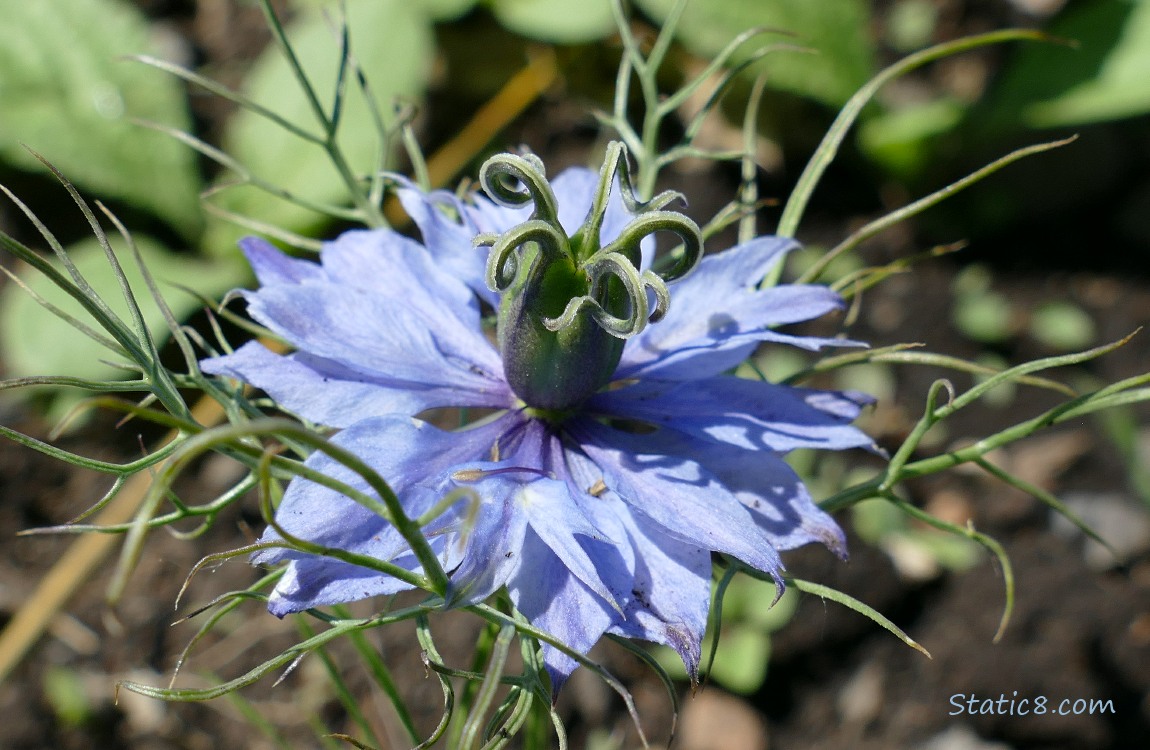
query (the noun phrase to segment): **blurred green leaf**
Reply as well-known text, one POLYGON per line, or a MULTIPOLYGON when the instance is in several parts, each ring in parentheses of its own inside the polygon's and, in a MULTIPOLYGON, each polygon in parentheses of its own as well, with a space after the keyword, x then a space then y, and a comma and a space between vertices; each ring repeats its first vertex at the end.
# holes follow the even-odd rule
POLYGON ((980 294, 960 297, 955 301, 954 316, 954 323, 961 332, 972 340, 985 343, 994 343, 1006 340, 1012 335, 1011 319, 1012 311, 1009 300, 994 291, 980 294))
POLYGON ((972 340, 984 343, 995 343, 1004 341, 1014 334, 1013 308, 1007 298, 991 289, 992 275, 984 266, 975 264, 965 268, 952 282, 952 291, 954 295, 953 322, 960 332, 972 340))
POLYGON ((962 103, 954 99, 946 98, 889 112, 872 118, 861 125, 859 133, 859 143, 868 156, 894 174, 903 178, 914 178, 930 165, 934 155, 934 139, 958 126, 962 120, 966 109, 962 103))
POLYGON ((567 44, 591 41, 608 35, 615 29, 610 0, 583 0, 576 2, 569 0, 488 0, 492 13, 507 28, 521 35, 549 42, 567 44))
POLYGON ((1040 305, 1032 314, 1030 329, 1032 334, 1040 341, 1052 349, 1066 352, 1082 350, 1090 346, 1096 338, 1095 326, 1089 315, 1078 306, 1068 302, 1052 301, 1040 305))
POLYGON ((189 236, 200 229, 199 178, 194 154, 172 139, 129 122, 134 117, 186 130, 190 126, 179 82, 121 57, 150 49, 147 21, 129 4, 111 0, 36 0, 32 2, 4 2, 0 36, 0 157, 21 168, 39 171, 43 168, 21 143, 40 152, 79 185, 152 211, 189 236))
POLYGON ((750 627, 739 627, 735 628, 724 628, 724 633, 710 673, 708 677, 732 692, 745 695, 753 692, 762 685, 767 673, 771 648, 770 638, 767 634, 750 627))
POLYGON ((1016 57, 999 78, 999 84, 988 99, 988 110, 998 128, 1011 129, 1019 120, 1031 127, 1069 127, 1139 115, 1150 111, 1150 3, 1139 0, 1099 0, 1071 3, 1047 30, 1054 36, 1075 41, 1076 49, 1060 45, 1029 45, 1019 49, 1016 57))
MULTIPOLYGON (((840 106, 871 77, 874 71, 874 50, 869 31, 871 5, 863 0, 836 0, 832 2, 812 2, 808 0, 697 0, 688 4, 676 31, 678 38, 693 51, 704 56, 713 56, 736 36, 750 28, 765 27, 795 34, 794 43, 815 50, 814 55, 795 52, 778 52, 754 67, 768 71, 768 86, 810 98, 832 106, 840 106)), ((635 0, 642 10, 661 22, 667 17, 676 0, 635 0)), ((756 48, 752 41, 735 60, 744 59, 756 48)), ((768 40, 775 43, 781 38, 775 35, 768 40)))
POLYGON ((63 723, 70 726, 79 726, 90 716, 92 709, 81 678, 74 670, 59 666, 53 666, 46 671, 43 678, 43 692, 56 717, 63 723))
POLYGON ((888 10, 887 23, 887 41, 893 48, 902 53, 907 54, 930 44, 938 22, 939 10, 935 3, 930 0, 899 0, 888 10))
MULTIPOLYGON (((430 18, 418 4, 401 0, 348 0, 345 7, 351 35, 351 53, 363 70, 385 123, 392 121, 393 101, 417 99, 423 94, 435 45, 430 18)), ((246 109, 232 119, 225 140, 229 152, 259 177, 312 202, 351 203, 347 187, 325 150, 305 141, 246 109)), ((317 10, 303 11, 288 29, 289 39, 323 107, 330 117, 340 62, 339 41, 330 16, 317 10)), ((276 45, 269 45, 250 73, 245 93, 289 121, 319 135, 323 129, 283 54, 276 45)), ((349 75, 338 142, 356 177, 366 177, 382 167, 381 137, 366 99, 349 75)), ((292 231, 303 232, 327 224, 325 216, 250 186, 240 186, 218 195, 213 201, 226 210, 292 231)), ((224 221, 214 221, 207 246, 214 252, 229 252, 243 231, 224 221)), ((235 181, 234 176, 225 176, 223 182, 235 181)))
MULTIPOLYGON (((6 284, 0 291, 0 344, 5 352, 6 377, 56 374, 93 379, 116 379, 128 373, 100 360, 116 359, 114 354, 41 306, 32 296, 15 284, 6 284)), ((145 263, 162 291, 170 292, 172 284, 194 283, 197 291, 210 296, 217 296, 241 283, 247 273, 239 263, 208 262, 172 253, 151 238, 136 236, 135 240, 145 263)), ((128 311, 116 277, 98 242, 93 237, 68 248, 69 256, 94 288, 121 318, 128 320, 128 311)), ((148 325, 158 342, 167 339, 167 329, 160 311, 152 301, 140 271, 123 243, 113 239, 113 245, 148 325)), ((42 298, 87 324, 92 322, 73 299, 43 276, 24 266, 18 273, 25 284, 42 298)), ((172 292, 164 296, 177 319, 182 319, 201 305, 197 299, 182 292, 172 292)))

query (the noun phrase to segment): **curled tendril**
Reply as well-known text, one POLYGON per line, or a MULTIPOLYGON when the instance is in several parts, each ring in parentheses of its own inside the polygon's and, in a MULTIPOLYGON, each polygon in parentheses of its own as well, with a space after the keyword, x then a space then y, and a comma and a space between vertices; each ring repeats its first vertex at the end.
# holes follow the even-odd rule
POLYGON ((643 279, 645 288, 653 293, 656 301, 655 308, 651 312, 648 319, 650 323, 657 323, 664 317, 669 308, 670 302, 670 294, 665 282, 659 275, 649 269, 642 272, 641 278, 643 279))
POLYGON ((612 141, 608 145, 592 205, 584 225, 584 235, 599 240, 599 231, 605 214, 610 192, 617 176, 621 199, 629 212, 636 215, 659 210, 677 200, 684 206, 687 201, 681 192, 668 190, 663 192, 646 202, 640 201, 634 191, 627 148, 622 142, 612 141))
POLYGON ((516 155, 503 153, 493 156, 484 163, 480 171, 480 181, 484 190, 495 203, 510 208, 520 208, 534 202, 533 218, 558 226, 557 200, 547 180, 544 166, 541 160, 533 154, 516 155), (522 189, 514 186, 513 182, 518 182, 522 189))
POLYGON ((557 318, 545 318, 542 322, 548 330, 557 331, 571 324, 582 310, 587 309, 595 322, 607 332, 619 338, 630 338, 643 329, 648 321, 649 308, 643 277, 628 258, 617 252, 606 253, 601 251, 587 261, 584 267, 591 281, 591 287, 588 294, 571 299, 562 313, 557 318), (598 300, 605 282, 609 277, 622 281, 631 308, 627 317, 617 316, 605 309, 598 300))
POLYGON ((532 219, 516 226, 501 235, 485 233, 475 237, 475 245, 491 245, 485 270, 485 282, 492 291, 501 292, 506 291, 514 282, 519 270, 519 256, 514 252, 528 242, 537 242, 545 256, 563 256, 568 254, 568 240, 561 230, 541 219, 532 219))
POLYGON ((679 236, 684 246, 684 251, 673 268, 669 272, 659 275, 663 282, 669 282, 679 279, 692 270, 702 256, 703 242, 700 229, 693 221, 681 214, 670 211, 654 210, 639 215, 621 231, 618 237, 600 252, 626 252, 633 248, 637 248, 642 240, 648 236, 660 231, 669 231, 679 236))
POLYGON ((487 159, 480 171, 480 183, 493 201, 505 207, 518 208, 534 203, 532 218, 500 235, 482 234, 475 238, 476 246, 492 246, 486 266, 486 283, 493 291, 504 292, 513 284, 519 272, 521 259, 517 251, 528 243, 537 243, 547 263, 565 255, 585 275, 589 285, 588 293, 571 298, 559 317, 543 319, 544 326, 554 332, 568 326, 586 309, 596 323, 613 336, 627 339, 665 316, 671 300, 666 284, 687 274, 703 255, 703 241, 699 227, 686 216, 663 208, 676 200, 686 203, 681 193, 667 190, 644 202, 634 192, 627 149, 622 142, 609 143, 587 218, 573 237, 568 237, 559 222, 557 200, 546 178, 543 164, 534 154, 502 154, 487 159), (647 237, 661 231, 670 231, 681 239, 684 249, 669 272, 640 271, 637 267, 640 257, 640 243, 647 237), (608 246, 599 248, 601 228, 615 183, 632 220, 608 246), (629 305, 628 315, 621 317, 606 309, 606 282, 613 277, 621 283, 629 305), (653 310, 649 294, 654 298, 653 310))

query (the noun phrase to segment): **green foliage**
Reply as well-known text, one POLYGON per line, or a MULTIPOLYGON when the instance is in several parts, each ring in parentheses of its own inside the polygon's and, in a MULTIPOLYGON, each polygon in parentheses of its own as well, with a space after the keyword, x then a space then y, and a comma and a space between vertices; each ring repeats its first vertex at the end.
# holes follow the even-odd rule
POLYGON ((1096 334, 1095 326, 1090 316, 1078 306, 1066 301, 1051 301, 1041 305, 1034 310, 1031 317, 1030 330, 1032 335, 1052 350, 1066 352, 1085 348, 1095 340, 1096 334))
POLYGON ((1041 45, 1024 49, 1004 72, 996 89, 987 100, 987 114, 992 124, 1003 129, 1013 129, 1019 122, 1033 128, 1072 127, 1150 113, 1150 4, 1141 0, 1103 0, 1095 2, 1070 3, 1048 30, 1054 36, 1074 42, 1074 48, 1058 45, 1041 45))
MULTIPOLYGON (((32 296, 15 284, 9 284, 0 291, 0 340, 9 377, 61 374, 93 380, 124 377, 128 372, 109 363, 118 358, 99 342, 87 336, 45 308, 32 296)), ((194 278, 197 292, 214 296, 226 292, 243 273, 238 263, 208 262, 173 253, 148 237, 136 236, 135 241, 149 270, 162 286, 165 281, 183 284, 194 278)), ((120 292, 119 280, 96 239, 90 238, 67 249, 68 255, 91 286, 121 318, 129 318, 128 307, 120 292)), ((140 304, 144 319, 155 339, 162 340, 168 336, 163 314, 148 298, 147 288, 138 267, 125 251, 122 243, 113 241, 126 276, 140 304)), ((82 320, 87 317, 73 298, 48 278, 29 269, 21 275, 22 280, 35 295, 82 320)), ((169 304, 178 319, 183 319, 201 304, 190 294, 167 295, 169 304)))
MULTIPOLYGON (((242 109, 230 123, 225 139, 227 152, 255 176, 309 203, 345 205, 352 201, 347 178, 363 181, 364 191, 369 177, 388 167, 394 146, 386 132, 396 121, 392 101, 418 99, 425 86, 434 49, 431 20, 418 4, 399 0, 350 0, 345 6, 350 35, 350 52, 369 84, 370 97, 359 87, 351 70, 342 70, 338 33, 330 16, 316 10, 302 12, 288 31, 288 40, 316 96, 314 101, 303 88, 282 50, 274 43, 265 50, 247 78, 246 96, 322 140, 335 130, 334 142, 351 174, 345 174, 322 146, 305 140, 251 109, 242 109), (337 90, 343 103, 336 111, 337 90), (322 122, 315 105, 323 110, 322 122)), ((283 230, 301 232, 327 224, 330 217, 253 185, 233 187, 217 197, 218 205, 228 211, 274 225, 283 230)), ((241 232, 228 223, 214 223, 206 245, 213 252, 230 252, 241 232)), ((234 182, 236 176, 224 176, 223 183, 234 182)))
POLYGON ((500 23, 513 32, 532 38, 550 42, 566 44, 591 41, 608 35, 615 29, 611 8, 611 0, 583 0, 576 2, 569 0, 488 0, 487 4, 500 23))
MULTIPOLYGON (((863 0, 836 0, 832 2, 811 2, 807 0, 695 0, 688 2, 675 34, 691 50, 709 59, 714 57, 737 35, 751 28, 764 27, 794 34, 796 44, 811 48, 816 54, 791 53, 771 56, 761 69, 768 71, 768 86, 813 99, 831 106, 840 106, 869 79, 874 71, 874 49, 868 30, 870 21, 869 4, 863 0)), ((636 0, 636 5, 660 23, 667 18, 679 0, 636 0)))
POLYGON ((108 196, 113 196, 157 214, 185 234, 194 234, 200 225, 198 172, 193 153, 176 142, 131 122, 134 117, 184 129, 190 126, 179 83, 120 58, 124 55, 143 52, 150 46, 147 22, 129 4, 112 0, 36 0, 36 2, 5 2, 0 31, 0 158, 23 169, 38 169, 40 165, 21 145, 26 144, 43 153, 78 184, 108 196))
POLYGON ((938 138, 955 129, 963 120, 968 109, 965 104, 951 97, 946 97, 907 108, 890 110, 869 119, 860 126, 859 145, 868 157, 896 176, 907 178, 916 176, 924 171, 935 157, 935 144, 938 138))
MULTIPOLYGON (((798 604, 799 594, 791 587, 776 601, 778 591, 772 582, 740 575, 729 582, 723 595, 721 613, 721 647, 716 651, 706 678, 735 693, 751 694, 761 686, 767 674, 771 650, 770 636, 791 621, 798 604)), ((678 655, 670 648, 658 647, 655 652, 659 664, 675 679, 684 680, 688 677, 678 655)), ((714 633, 709 631, 703 640, 704 644, 711 642, 714 633)), ((704 666, 708 656, 704 651, 704 666)))
POLYGON ((44 696, 56 717, 64 724, 70 726, 78 726, 84 723, 93 712, 81 677, 74 670, 59 666, 54 666, 46 671, 43 678, 43 688, 44 696))
POLYGON ((987 269, 981 266, 969 266, 953 282, 954 304, 954 325, 967 337, 975 341, 991 344, 1005 341, 1013 335, 1015 327, 1012 323, 1013 309, 1006 297, 991 288, 992 277, 987 269))

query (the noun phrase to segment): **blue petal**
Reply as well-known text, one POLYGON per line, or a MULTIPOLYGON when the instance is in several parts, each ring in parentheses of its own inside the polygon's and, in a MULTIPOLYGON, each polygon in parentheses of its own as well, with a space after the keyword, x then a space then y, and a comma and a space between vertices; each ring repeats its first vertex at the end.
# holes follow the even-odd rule
POLYGON ((755 524, 746 508, 719 482, 699 464, 686 457, 662 455, 645 443, 646 435, 626 433, 586 419, 568 424, 570 433, 577 438, 584 452, 600 469, 605 485, 618 494, 627 505, 656 523, 670 536, 686 544, 731 555, 754 567, 777 578, 782 566, 779 556, 769 540, 755 524))
POLYGON ((458 215, 463 216, 462 204, 453 194, 443 191, 424 193, 404 178, 397 194, 405 210, 419 228, 424 244, 446 271, 465 283, 476 294, 494 307, 498 305, 498 295, 487 287, 485 279, 485 270, 488 248, 474 246, 473 241, 478 229, 454 221, 445 214, 444 208, 452 210, 458 215))
POLYGON ((780 456, 768 451, 753 451, 700 439, 668 428, 642 437, 650 450, 668 455, 686 457, 696 462, 728 490, 747 508, 755 522, 764 532, 774 547, 781 550, 793 549, 813 542, 822 543, 842 558, 846 559, 846 539, 841 529, 830 516, 816 505, 798 475, 780 456))
POLYGON ((858 447, 877 449, 866 434, 846 423, 854 419, 870 398, 862 394, 794 388, 755 380, 721 376, 686 382, 647 380, 626 387, 597 394, 588 403, 589 409, 605 414, 673 428, 692 435, 748 449, 786 452, 796 448, 843 449, 858 447))
POLYGON ((392 414, 415 415, 432 408, 445 406, 504 407, 513 401, 510 391, 497 383, 485 392, 480 390, 463 391, 454 386, 440 387, 381 378, 353 370, 334 361, 300 352, 287 356, 276 355, 257 342, 249 342, 232 354, 204 360, 200 364, 203 372, 239 379, 267 392, 279 406, 318 424, 343 428, 369 417, 392 414))
POLYGON ((608 565, 597 565, 585 547, 596 543, 612 544, 588 518, 573 499, 567 483, 556 480, 537 480, 521 487, 517 499, 527 516, 532 529, 579 580, 614 608, 621 611, 621 606, 617 597, 600 578, 600 569, 608 565), (583 537, 582 542, 576 535, 583 537))
POLYGON ((409 300, 340 285, 316 282, 296 286, 276 285, 249 295, 249 314, 313 357, 332 361, 358 374, 364 380, 396 388, 426 389, 431 388, 457 389, 461 396, 452 405, 500 402, 500 395, 509 393, 502 375, 502 361, 478 328, 468 329, 450 311, 412 305, 409 300))
MULTIPOLYGON (((419 517, 444 495, 442 488, 454 467, 486 456, 502 436, 522 423, 516 415, 506 415, 486 425, 461 432, 446 432, 415 420, 395 418, 372 418, 355 424, 334 437, 332 443, 355 454, 387 481, 411 518, 419 517)), ((300 477, 291 482, 276 513, 276 521, 287 533, 310 542, 402 564, 404 556, 411 558, 406 541, 387 520, 338 492, 300 477)), ((276 590, 271 603, 285 612, 360 598, 349 594, 359 590, 380 591, 395 584, 389 576, 287 549, 273 548, 256 553, 252 562, 268 564, 293 559, 293 577, 276 590), (313 573, 318 583, 308 583, 313 573)), ((364 493, 374 494, 363 477, 318 450, 304 462, 308 467, 332 477, 364 493)), ((460 510, 458 505, 428 527, 432 532, 450 527, 460 510)), ((277 541, 281 537, 270 528, 260 541, 277 541)), ((452 565, 452 545, 437 541, 452 565)))
POLYGON ((787 252, 797 246, 792 239, 764 237, 714 255, 704 257, 692 274, 672 287, 671 306, 665 318, 629 340, 617 372, 617 378, 652 377, 667 379, 692 379, 712 376, 733 368, 748 357, 760 341, 778 341, 814 350, 828 345, 863 346, 859 342, 778 334, 771 327, 813 319, 842 307, 841 297, 825 286, 784 285, 761 290, 756 287, 766 273, 787 252))
POLYGON ((451 574, 452 589, 447 598, 452 606, 463 606, 483 601, 502 587, 523 563, 524 536, 527 532, 527 517, 520 504, 513 499, 515 492, 521 489, 520 483, 501 477, 493 477, 475 484, 473 488, 481 503, 473 523, 465 520, 461 525, 459 544, 465 545, 460 564, 451 574))
POLYGON ((661 527, 639 514, 625 514, 625 520, 629 541, 634 550, 634 572, 631 596, 624 610, 625 617, 609 629, 614 633, 670 646, 678 653, 692 679, 697 678, 701 649, 701 641, 707 625, 711 590, 711 556, 709 550, 680 541, 666 534, 661 527))
MULTIPOLYGON (((617 618, 616 612, 576 577, 566 565, 534 531, 529 529, 524 539, 521 565, 508 583, 508 590, 514 605, 533 625, 549 633, 572 650, 585 655, 617 618)), ((544 642, 542 646, 544 663, 551 678, 553 695, 557 694, 578 663, 572 656, 544 642)))
POLYGON ((240 247, 256 275, 258 281, 265 286, 276 284, 295 284, 320 276, 322 272, 314 263, 288 256, 262 238, 254 237, 247 237, 239 241, 240 247))
POLYGON ((432 317, 446 311, 452 313, 469 330, 479 330, 479 311, 473 294, 461 280, 443 270, 440 260, 422 245, 390 229, 346 231, 333 241, 324 244, 321 255, 323 271, 333 285, 370 291, 405 302, 432 317))
MULTIPOLYGON (((399 579, 383 575, 370 569, 327 558, 307 557, 290 560, 268 601, 268 609, 271 614, 281 617, 310 608, 360 600, 374 596, 387 596, 413 587, 399 579)), ((407 555, 391 561, 400 566, 417 573, 422 569, 413 555, 407 555)))

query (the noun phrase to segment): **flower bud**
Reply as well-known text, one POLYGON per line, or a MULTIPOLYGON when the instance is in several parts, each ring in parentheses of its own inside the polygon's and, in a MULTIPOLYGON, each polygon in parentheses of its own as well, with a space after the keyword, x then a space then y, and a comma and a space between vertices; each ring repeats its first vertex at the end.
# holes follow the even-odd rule
POLYGON ((509 208, 534 203, 532 217, 500 235, 479 235, 475 244, 491 246, 486 275, 488 286, 502 294, 498 318, 498 335, 507 382, 528 407, 559 413, 575 407, 609 382, 621 358, 625 340, 664 315, 670 302, 666 284, 690 271, 702 254, 701 232, 691 220, 677 213, 660 209, 678 195, 667 192, 644 204, 634 199, 627 171, 626 151, 621 144, 612 143, 601 173, 598 187, 583 224, 569 236, 559 222, 557 200, 536 156, 498 155, 485 162, 480 174, 482 185, 493 201, 509 208), (668 276, 641 269, 641 241, 655 232, 667 230, 677 234, 683 241, 683 253, 668 276), (618 183, 623 202, 634 218, 603 246, 600 235, 613 183, 622 166, 618 183), (504 180, 517 181, 521 189, 504 180))

